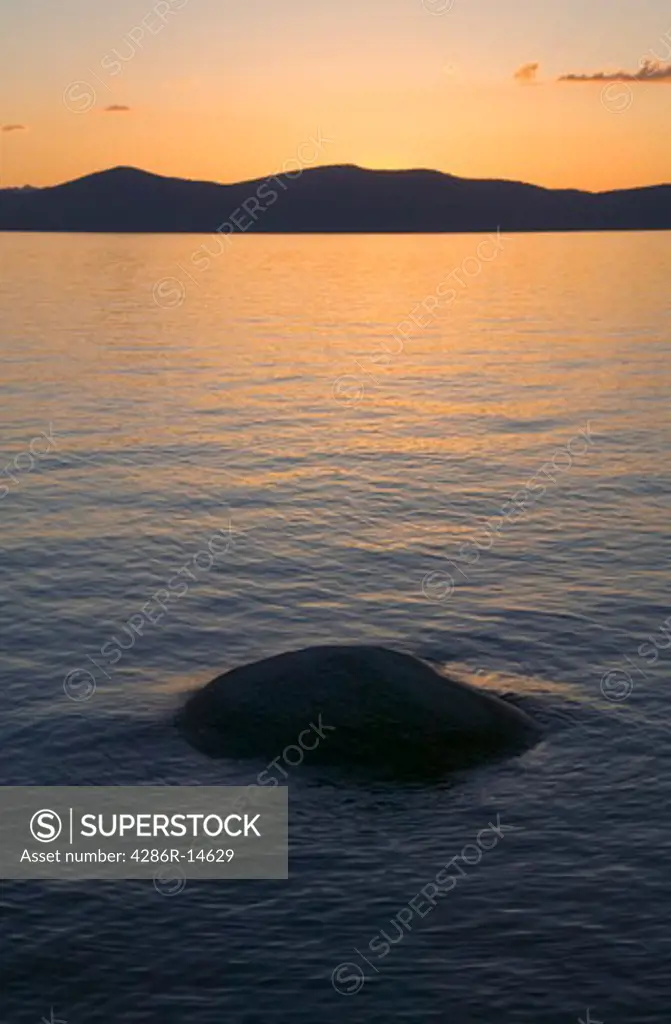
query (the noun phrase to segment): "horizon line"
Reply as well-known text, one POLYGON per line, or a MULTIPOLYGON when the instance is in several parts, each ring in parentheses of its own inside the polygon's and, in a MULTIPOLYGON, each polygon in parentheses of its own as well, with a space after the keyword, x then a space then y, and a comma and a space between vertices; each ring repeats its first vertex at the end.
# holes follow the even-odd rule
MULTIPOLYGON (((519 184, 551 192, 576 192, 592 195, 603 195, 616 192, 633 191, 671 186, 671 181, 662 181, 646 185, 633 185, 624 188, 593 190, 576 186, 560 187, 546 186, 522 179, 514 178, 484 177, 467 177, 428 167, 396 167, 374 168, 354 163, 338 163, 334 164, 317 164, 301 168, 299 175, 295 170, 291 172, 291 180, 306 173, 328 170, 351 170, 373 174, 429 174, 461 181, 519 184)), ((131 171, 139 174, 161 179, 224 187, 233 187, 271 180, 287 176, 287 172, 280 171, 251 178, 245 178, 232 181, 185 177, 152 171, 132 165, 118 164, 96 170, 48 185, 35 186, 28 183, 12 186, 0 186, 0 192, 28 190, 41 191, 59 187, 88 179, 97 176, 120 171, 131 171)))

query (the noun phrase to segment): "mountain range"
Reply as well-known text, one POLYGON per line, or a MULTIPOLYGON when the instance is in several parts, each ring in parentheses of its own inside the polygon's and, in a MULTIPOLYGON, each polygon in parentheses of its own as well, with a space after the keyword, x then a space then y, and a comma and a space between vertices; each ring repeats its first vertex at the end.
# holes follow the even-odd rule
POLYGON ((351 165, 315 167, 242 183, 222 184, 166 177, 129 167, 117 167, 54 186, 40 188, 0 189, 0 231, 121 232, 241 232, 250 230, 278 233, 397 232, 586 231, 671 229, 671 184, 597 193, 568 189, 554 190, 514 181, 466 179, 430 170, 371 170, 351 165))

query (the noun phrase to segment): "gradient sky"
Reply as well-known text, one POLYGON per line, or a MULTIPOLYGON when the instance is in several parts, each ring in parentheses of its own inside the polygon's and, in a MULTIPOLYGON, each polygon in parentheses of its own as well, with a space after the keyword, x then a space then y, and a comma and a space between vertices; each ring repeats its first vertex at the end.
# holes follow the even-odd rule
POLYGON ((355 163, 372 167, 430 167, 463 176, 514 178, 551 186, 605 189, 671 181, 671 81, 559 83, 559 75, 623 70, 634 75, 645 57, 671 57, 671 8, 666 0, 274 0, 116 0, 110 4, 78 0, 0 0, 0 104, 2 185, 51 184, 114 165, 128 164, 165 174, 222 181, 259 177, 279 170, 317 130, 332 141, 325 145, 318 163, 355 163), (540 65, 535 82, 523 84, 513 74, 530 61, 540 65), (106 112, 111 105, 131 108, 106 112))

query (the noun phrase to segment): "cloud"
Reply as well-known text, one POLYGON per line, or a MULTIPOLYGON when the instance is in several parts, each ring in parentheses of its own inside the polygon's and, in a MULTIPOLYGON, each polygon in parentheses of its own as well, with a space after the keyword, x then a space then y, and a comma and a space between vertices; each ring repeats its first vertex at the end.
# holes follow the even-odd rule
POLYGON ((7 124, 2 126, 1 131, 4 133, 19 131, 27 131, 27 126, 20 124, 7 124))
POLYGON ((578 82, 597 83, 622 82, 647 83, 671 82, 671 64, 665 64, 654 60, 644 59, 641 63, 639 70, 635 72, 620 71, 610 72, 601 71, 590 74, 577 74, 573 73, 560 76, 558 81, 574 83, 578 82))
POLYGON ((537 76, 540 66, 539 62, 530 62, 521 66, 514 74, 514 79, 523 84, 537 84, 537 76))
POLYGON ((104 112, 127 112, 131 110, 129 106, 117 104, 114 104, 104 108, 104 112))

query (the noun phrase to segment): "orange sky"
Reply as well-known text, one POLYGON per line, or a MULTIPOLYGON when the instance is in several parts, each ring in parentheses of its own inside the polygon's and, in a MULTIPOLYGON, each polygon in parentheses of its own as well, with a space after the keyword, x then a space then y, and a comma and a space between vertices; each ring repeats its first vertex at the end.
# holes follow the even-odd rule
POLYGON ((551 186, 603 189, 671 181, 671 78, 634 80, 644 60, 671 58, 671 13, 665 0, 543 0, 477 0, 340 0, 320 5, 301 0, 243 6, 230 0, 125 0, 93 10, 84 21, 78 0, 27 0, 3 17, 0 63, 5 84, 0 100, 0 124, 20 127, 0 133, 3 185, 50 184, 118 164, 130 164, 165 174, 228 181, 266 175, 294 159, 302 143, 319 132, 327 139, 318 163, 357 163, 372 167, 427 166, 463 176, 514 178, 551 186), (625 81, 559 82, 560 75, 621 71, 625 81), (515 71, 532 61, 540 66, 515 79, 515 71))

